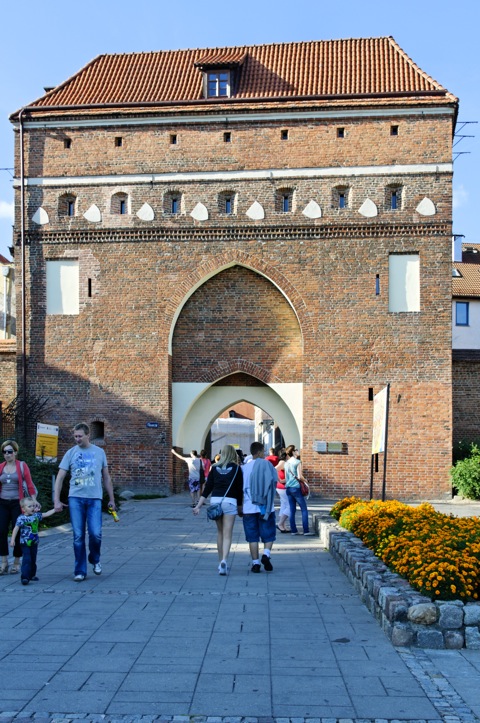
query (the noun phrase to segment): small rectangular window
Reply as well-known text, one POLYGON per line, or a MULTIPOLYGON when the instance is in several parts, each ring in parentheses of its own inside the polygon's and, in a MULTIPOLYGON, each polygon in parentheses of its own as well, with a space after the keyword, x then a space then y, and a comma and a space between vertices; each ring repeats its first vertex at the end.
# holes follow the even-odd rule
POLYGON ((224 142, 229 143, 231 142, 231 132, 224 132, 223 137, 224 142))
POLYGON ((469 302, 456 302, 456 326, 469 326, 469 302))
POLYGON ((397 125, 392 125, 390 128, 390 135, 393 136, 398 136, 399 128, 399 126, 397 125))
POLYGON ((345 129, 342 127, 338 127, 337 130, 337 138, 344 138, 345 136, 345 129))
POLYGON ((123 145, 123 141, 122 137, 115 137, 115 147, 120 147, 123 145))
POLYGON ((88 278, 88 298, 91 298, 92 296, 92 279, 90 278, 88 278))
POLYGON ((281 131, 281 139, 284 140, 288 140, 289 134, 289 133, 288 129, 285 129, 281 131))
POLYGON ((339 193, 338 200, 338 206, 340 209, 344 209, 346 206, 346 198, 345 193, 341 192, 343 193, 339 193))
POLYGON ((396 190, 392 190, 390 199, 391 201, 390 206, 392 211, 393 210, 397 210, 398 206, 398 191, 396 190))
POLYGON ((290 195, 286 194, 284 194, 282 198, 282 211, 285 212, 290 212, 291 208, 291 199, 290 195))
POLYGON ((177 134, 171 134, 170 137, 170 144, 172 145, 176 145, 177 143, 177 134))
POLYGON ((120 215, 125 215, 126 213, 126 201, 122 199, 121 198, 119 209, 120 215))
POLYGON ((175 197, 171 199, 171 213, 173 214, 177 214, 178 212, 178 198, 175 198, 175 197))
POLYGON ((228 196, 226 197, 225 198, 225 213, 227 214, 231 214, 232 212, 232 198, 228 196))
POLYGON ((67 215, 71 217, 73 217, 75 214, 75 201, 71 200, 68 200, 67 203, 67 215))
POLYGON ((64 148, 66 149, 70 149, 71 147, 72 142, 70 138, 65 138, 64 141, 64 148))

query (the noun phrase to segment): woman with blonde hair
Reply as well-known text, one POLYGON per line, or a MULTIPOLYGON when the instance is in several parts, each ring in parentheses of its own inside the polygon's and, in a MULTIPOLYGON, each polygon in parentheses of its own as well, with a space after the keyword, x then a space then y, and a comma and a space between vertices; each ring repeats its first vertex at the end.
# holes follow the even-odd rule
POLYGON ((226 445, 222 448, 219 461, 212 466, 202 494, 197 504, 193 510, 193 515, 198 515, 207 498, 212 493, 211 504, 221 503, 223 515, 215 520, 217 527, 217 548, 219 560, 218 571, 220 575, 227 575, 228 569, 227 561, 231 546, 235 518, 237 514, 242 514, 243 492, 243 477, 236 450, 232 445, 226 445))

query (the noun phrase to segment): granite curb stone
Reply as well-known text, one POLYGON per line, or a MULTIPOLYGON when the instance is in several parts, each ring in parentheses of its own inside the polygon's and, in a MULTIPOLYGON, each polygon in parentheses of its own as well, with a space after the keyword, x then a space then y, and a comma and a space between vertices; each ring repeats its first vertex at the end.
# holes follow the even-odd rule
POLYGON ((313 526, 323 543, 359 594, 362 601, 378 622, 390 640, 396 645, 438 649, 458 649, 463 648, 480 649, 480 603, 464 603, 460 600, 444 601, 429 599, 412 588, 407 581, 389 570, 383 562, 352 533, 344 529, 328 513, 313 514, 313 526))

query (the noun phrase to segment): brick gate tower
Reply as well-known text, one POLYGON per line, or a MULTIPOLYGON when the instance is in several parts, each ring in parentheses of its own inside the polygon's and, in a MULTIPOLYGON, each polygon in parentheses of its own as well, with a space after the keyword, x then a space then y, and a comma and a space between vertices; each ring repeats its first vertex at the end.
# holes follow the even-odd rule
POLYGON ((116 485, 143 488, 176 487, 170 446, 185 452, 202 447, 213 419, 242 400, 263 408, 280 428, 286 442, 301 446, 304 467, 315 491, 329 497, 368 493, 372 428, 372 395, 390 383, 389 446, 386 495, 414 499, 447 496, 451 455, 451 233, 452 140, 458 108, 457 99, 417 66, 391 37, 99 56, 68 80, 12 115, 16 145, 16 276, 18 283, 19 388, 49 399, 49 419, 37 420, 60 425, 63 449, 69 443, 72 424, 84 420, 92 426, 92 441, 105 446, 116 485))

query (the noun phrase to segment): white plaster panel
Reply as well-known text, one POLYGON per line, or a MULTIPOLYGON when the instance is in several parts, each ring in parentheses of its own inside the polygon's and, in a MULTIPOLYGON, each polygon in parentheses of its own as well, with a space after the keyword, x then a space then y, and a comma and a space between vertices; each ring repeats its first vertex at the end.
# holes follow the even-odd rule
POLYGON ((265 218, 265 213, 262 205, 256 200, 250 207, 245 214, 253 220, 261 220, 265 218))
POLYGON ((431 216, 436 214, 436 208, 432 200, 426 197, 417 205, 416 210, 420 215, 427 216, 431 216))
POLYGON ((93 223, 97 223, 102 220, 102 216, 99 208, 93 203, 87 210, 84 214, 84 218, 89 221, 93 223))
POLYGON ((310 201, 304 209, 302 213, 307 217, 313 219, 319 218, 323 215, 320 207, 318 203, 314 200, 310 200, 310 201))
POLYGON ((144 221, 150 221, 154 220, 155 215, 153 209, 149 204, 145 202, 142 206, 137 212, 137 217, 144 221))
POLYGON ((391 254, 389 257, 389 312, 416 312, 420 311, 420 263, 418 254, 391 254))
POLYGON ((280 428, 287 444, 301 445, 303 397, 303 384, 281 384, 259 387, 229 387, 213 386, 202 383, 172 383, 172 433, 173 445, 188 450, 197 448, 202 445, 212 423, 223 410, 242 400, 248 401, 268 412, 280 428))
POLYGON ((38 225, 44 225, 49 223, 49 217, 47 212, 41 207, 39 207, 34 214, 32 218, 32 221, 38 225))
POLYGON ((367 198, 363 203, 359 209, 359 213, 365 217, 369 218, 378 216, 378 210, 376 205, 371 199, 367 198))
POLYGON ((199 221, 203 221, 208 220, 209 217, 208 210, 205 205, 199 202, 196 205, 190 214, 192 218, 199 221))
POLYGON ((78 260, 68 259, 60 260, 46 260, 46 308, 47 314, 51 314, 74 315, 79 313, 79 265, 78 260))

